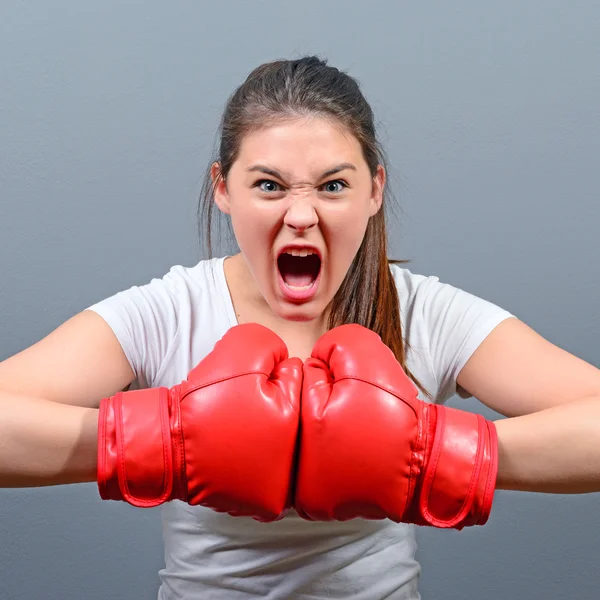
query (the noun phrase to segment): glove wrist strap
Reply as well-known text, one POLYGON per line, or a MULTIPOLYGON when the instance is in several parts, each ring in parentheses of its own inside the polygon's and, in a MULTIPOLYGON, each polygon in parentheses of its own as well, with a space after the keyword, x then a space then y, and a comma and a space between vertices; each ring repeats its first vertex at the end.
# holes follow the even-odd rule
POLYGON ((172 499, 174 487, 174 470, 169 411, 169 388, 155 388, 151 389, 121 392, 110 398, 103 399, 100 405, 98 432, 98 488, 101 497, 106 500, 121 500, 137 507, 153 507, 172 499))
POLYGON ((420 514, 427 524, 438 527, 462 529, 466 525, 485 524, 491 511, 497 472, 497 443, 495 426, 480 415, 441 406, 437 408, 437 418, 432 450, 427 462, 418 501, 420 514))

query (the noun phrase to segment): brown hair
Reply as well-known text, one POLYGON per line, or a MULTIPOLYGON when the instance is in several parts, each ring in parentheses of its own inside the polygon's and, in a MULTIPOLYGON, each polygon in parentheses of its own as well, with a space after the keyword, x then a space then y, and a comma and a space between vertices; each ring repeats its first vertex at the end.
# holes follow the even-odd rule
MULTIPOLYGON (((275 121, 312 115, 316 115, 332 118, 353 133, 362 146, 363 155, 374 178, 379 164, 387 170, 385 155, 377 139, 372 109, 364 97, 356 80, 314 56, 294 60, 281 60, 263 64, 252 71, 242 85, 236 89, 227 102, 220 125, 220 144, 216 161, 220 166, 219 177, 225 179, 237 157, 242 139, 250 132, 275 121)), ((357 323, 374 331, 393 352, 398 361, 417 386, 430 398, 430 395, 407 368, 397 289, 389 267, 390 263, 405 263, 410 261, 389 260, 387 254, 386 213, 389 195, 386 184, 383 207, 369 221, 363 241, 340 287, 331 302, 328 327, 332 328, 347 323, 357 323)), ((205 232, 208 255, 212 256, 212 228, 214 183, 211 178, 210 165, 202 188, 200 210, 201 220, 206 222, 205 232)))

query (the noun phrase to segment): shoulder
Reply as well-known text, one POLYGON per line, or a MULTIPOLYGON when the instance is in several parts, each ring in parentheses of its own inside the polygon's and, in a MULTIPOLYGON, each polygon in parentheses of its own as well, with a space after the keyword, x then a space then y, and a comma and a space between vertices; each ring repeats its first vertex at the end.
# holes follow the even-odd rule
POLYGON ((442 314, 450 312, 456 317, 457 312, 476 311, 486 313, 505 312, 492 302, 450 283, 442 281, 439 276, 413 273, 412 271, 395 263, 390 266, 398 292, 402 311, 417 312, 424 318, 437 318, 442 314))
POLYGON ((227 289, 223 269, 224 257, 202 260, 192 266, 174 265, 165 273, 141 284, 134 285, 99 302, 91 308, 103 314, 117 313, 139 320, 144 327, 151 327, 173 329, 193 318, 206 320, 212 318, 211 313, 226 303, 227 289))
POLYGON ((221 303, 216 296, 223 296, 224 276, 222 272, 223 257, 209 260, 203 260, 192 266, 174 265, 164 274, 131 286, 102 299, 86 309, 91 310, 99 314, 116 330, 126 331, 159 330, 171 331, 177 328, 181 320, 193 312, 202 315, 212 307, 221 303))
POLYGON ((167 272, 160 277, 152 278, 148 285, 153 285, 164 288, 175 294, 186 290, 201 291, 205 290, 214 284, 219 282, 218 272, 224 260, 224 256, 217 258, 202 260, 191 266, 186 266, 179 264, 171 266, 167 272))
POLYGON ((414 273, 410 269, 403 267, 399 264, 395 263, 390 263, 390 269, 401 298, 412 300, 416 294, 422 287, 425 283, 425 287, 430 280, 439 281, 438 277, 414 273))
POLYGON ((196 339, 210 329, 228 322, 228 315, 226 307, 226 286, 222 269, 223 257, 201 261, 192 266, 174 265, 162 276, 153 278, 145 283, 132 286, 100 301, 87 309, 98 313, 109 324, 120 343, 141 386, 155 384, 169 360, 178 347, 185 348, 197 347, 196 339))
POLYGON ((138 304, 156 309, 162 307, 166 309, 172 306, 195 300, 200 296, 212 293, 213 289, 220 285, 219 268, 225 258, 215 258, 207 260, 202 260, 191 266, 185 266, 180 264, 171 266, 167 272, 131 286, 98 303, 101 304, 108 303, 117 304, 121 302, 138 304))
POLYGON ((405 329, 404 333, 409 345, 419 348, 428 359, 436 384, 436 401, 444 401, 457 391, 456 380, 462 368, 470 357, 488 335, 503 321, 513 316, 510 312, 491 301, 480 297, 454 285, 440 281, 439 277, 432 275, 427 276, 413 273, 409 270, 396 265, 391 265, 399 295, 402 320, 405 329))
POLYGON ((401 314, 408 319, 417 315, 423 316, 426 311, 426 307, 435 301, 443 303, 458 289, 453 286, 441 282, 439 277, 435 275, 428 275, 414 272, 409 269, 398 264, 391 264, 390 268, 398 292, 401 314))

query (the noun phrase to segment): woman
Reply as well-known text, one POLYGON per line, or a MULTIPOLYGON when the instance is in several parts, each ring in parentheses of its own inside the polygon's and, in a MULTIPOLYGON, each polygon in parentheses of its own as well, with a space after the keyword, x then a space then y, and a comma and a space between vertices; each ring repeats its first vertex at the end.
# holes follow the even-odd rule
MULTIPOLYGON (((353 322, 377 333, 427 402, 441 404, 456 392, 465 398, 472 395, 508 418, 495 423, 499 453, 496 489, 581 493, 600 490, 600 371, 548 342, 503 309, 431 277, 417 275, 388 260, 385 222, 386 168, 376 137, 371 109, 353 79, 312 56, 300 60, 274 62, 257 67, 229 100, 223 117, 220 152, 207 174, 204 199, 208 245, 213 205, 229 217, 241 252, 233 256, 206 260, 189 269, 176 265, 162 279, 121 292, 78 314, 38 343, 0 364, 0 440, 0 482, 5 488, 97 481, 99 405, 135 381, 143 389, 177 386, 213 350, 215 343, 240 324, 256 323, 281 338, 291 356, 306 361, 326 332, 353 322)), ((269 597, 273 598, 416 599, 418 574, 413 525, 388 519, 309 521, 288 510, 284 518, 262 522, 176 501, 163 504, 166 566, 161 573, 160 599, 269 597)), ((239 469, 224 460, 220 473, 226 478, 239 469)), ((249 343, 239 353, 254 356, 259 351, 249 343)))

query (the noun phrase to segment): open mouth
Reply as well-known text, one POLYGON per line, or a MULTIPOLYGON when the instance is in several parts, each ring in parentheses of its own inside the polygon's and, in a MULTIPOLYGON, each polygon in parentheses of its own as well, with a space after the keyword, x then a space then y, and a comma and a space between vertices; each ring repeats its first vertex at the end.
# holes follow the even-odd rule
POLYGON ((278 256, 277 263, 280 276, 280 281, 286 289, 286 295, 292 295, 297 297, 297 299, 302 299, 306 295, 312 295, 312 291, 316 291, 316 284, 319 278, 322 263, 321 258, 315 250, 311 249, 303 249, 289 248, 278 256))

